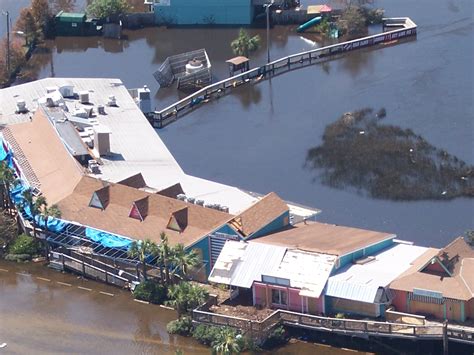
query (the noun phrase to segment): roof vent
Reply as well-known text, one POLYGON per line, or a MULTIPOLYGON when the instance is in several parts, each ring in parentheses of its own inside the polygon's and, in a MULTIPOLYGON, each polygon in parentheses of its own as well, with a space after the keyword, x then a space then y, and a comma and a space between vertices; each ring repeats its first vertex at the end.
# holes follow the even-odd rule
POLYGON ((195 204, 200 206, 204 206, 204 200, 197 199, 195 202, 195 204))
POLYGON ((58 87, 56 86, 49 86, 51 87, 46 87, 46 90, 47 94, 52 93, 56 91, 58 91, 58 87))
POLYGON ((184 194, 178 194, 176 198, 181 201, 186 201, 186 195, 184 194))
POLYGON ((99 174, 100 172, 99 165, 96 160, 89 160, 88 162, 88 166, 89 172, 90 170, 92 174, 99 174))
POLYGON ((117 106, 117 104, 116 99, 114 95, 109 95, 107 105, 110 106, 117 106))
POLYGON ((105 109, 106 108, 102 105, 98 105, 97 108, 99 115, 104 115, 106 114, 105 109))
POLYGON ((17 109, 16 113, 27 113, 28 111, 25 100, 21 99, 18 99, 16 103, 17 109))
POLYGON ((64 85, 59 88, 59 91, 63 97, 67 98, 71 98, 74 97, 74 93, 73 88, 75 88, 71 85, 64 85))
POLYGON ((195 198, 191 197, 190 196, 187 200, 187 202, 188 202, 192 204, 196 203, 195 202, 195 198))
POLYGON ((80 91, 79 94, 79 100, 81 104, 88 104, 89 102, 89 92, 87 91, 80 91))
POLYGON ((51 96, 47 96, 46 99, 46 106, 49 107, 54 107, 55 105, 55 103, 52 97, 51 96))

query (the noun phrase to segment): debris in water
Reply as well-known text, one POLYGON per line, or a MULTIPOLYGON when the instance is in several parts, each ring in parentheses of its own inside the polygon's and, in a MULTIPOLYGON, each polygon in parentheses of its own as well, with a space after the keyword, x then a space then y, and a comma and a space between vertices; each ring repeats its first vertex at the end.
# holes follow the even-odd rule
POLYGON ((7 345, 7 343, 1 343, 0 345, 0 349, 3 348, 5 348, 7 345))
POLYGON ((387 114, 383 108, 375 114, 372 109, 367 108, 357 111, 345 113, 335 122, 327 126, 324 132, 321 145, 308 150, 305 166, 318 172, 318 176, 324 184, 338 188, 349 188, 366 193, 375 198, 399 200, 450 199, 458 197, 474 197, 474 167, 441 149, 430 144, 422 137, 416 134, 412 130, 383 124, 381 119, 387 114))

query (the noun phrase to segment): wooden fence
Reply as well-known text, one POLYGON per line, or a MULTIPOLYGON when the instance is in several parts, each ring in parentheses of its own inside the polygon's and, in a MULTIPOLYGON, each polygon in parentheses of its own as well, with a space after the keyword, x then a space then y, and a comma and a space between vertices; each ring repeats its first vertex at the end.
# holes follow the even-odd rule
POLYGON ((348 52, 359 49, 384 44, 395 44, 400 39, 416 36, 417 30, 417 25, 408 17, 401 18, 390 18, 384 19, 384 28, 395 28, 395 29, 381 33, 312 50, 298 53, 282 58, 276 60, 262 66, 236 75, 205 87, 161 110, 147 114, 147 117, 155 128, 162 128, 178 119, 178 113, 184 113, 189 112, 209 101, 222 96, 227 93, 232 89, 247 83, 255 83, 265 78, 281 74, 310 65, 319 63, 328 59, 343 55, 348 52))
MULTIPOLYGON (((443 339, 443 324, 439 323, 428 325, 419 325, 385 322, 366 320, 344 319, 317 316, 282 310, 277 310, 262 321, 258 321, 208 312, 199 308, 193 311, 193 322, 202 323, 220 326, 226 326, 240 329, 245 333, 251 332, 258 337, 262 337, 277 325, 281 324, 294 327, 341 334, 345 335, 368 336, 383 337, 434 340, 439 340, 443 339)), ((447 331, 447 336, 449 340, 458 342, 474 344, 474 329, 465 327, 448 326, 447 331)))

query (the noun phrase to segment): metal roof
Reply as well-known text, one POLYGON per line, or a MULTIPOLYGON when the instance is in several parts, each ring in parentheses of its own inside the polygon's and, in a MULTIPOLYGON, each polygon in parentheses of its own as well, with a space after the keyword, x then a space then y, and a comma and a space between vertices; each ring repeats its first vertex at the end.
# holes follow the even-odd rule
POLYGON ((251 243, 231 241, 227 241, 224 246, 214 266, 208 279, 211 282, 220 283, 237 287, 250 288, 254 281, 261 281, 262 274, 267 274, 276 271, 286 252, 286 248, 256 243, 251 243))
POLYGON ((385 288, 397 277, 408 269, 417 258, 426 252, 427 248, 403 243, 397 243, 393 246, 375 255, 375 259, 364 264, 351 264, 345 267, 329 278, 325 294, 328 296, 363 302, 374 303, 377 294, 377 290, 381 287, 385 288))
POLYGON ((290 286, 301 289, 300 296, 314 297, 319 298, 325 286, 329 276, 332 270, 337 257, 333 255, 311 252, 307 252, 300 250, 288 250, 278 268, 272 272, 264 273, 266 275, 290 280, 290 286))

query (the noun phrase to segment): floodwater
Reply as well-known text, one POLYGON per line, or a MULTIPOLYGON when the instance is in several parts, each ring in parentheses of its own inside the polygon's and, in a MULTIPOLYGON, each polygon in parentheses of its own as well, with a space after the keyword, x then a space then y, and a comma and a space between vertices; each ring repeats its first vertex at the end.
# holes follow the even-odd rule
MULTIPOLYGON (((344 58, 294 71, 248 87, 242 87, 232 94, 204 106, 158 133, 183 167, 188 173, 261 193, 275 191, 284 198, 322 209, 319 220, 328 222, 396 233, 399 238, 413 241, 421 245, 441 247, 473 226, 474 200, 461 197, 450 201, 391 201, 367 197, 348 190, 328 187, 315 177, 314 172, 304 168, 308 150, 320 144, 325 127, 346 112, 366 107, 385 108, 387 112, 387 124, 411 129, 431 144, 472 165, 474 148, 473 112, 473 68, 472 55, 474 51, 473 4, 471 0, 379 1, 374 5, 385 8, 387 16, 410 16, 418 25, 418 38, 414 41, 380 49, 354 52, 344 58)), ((154 94, 154 105, 161 108, 183 95, 174 88, 159 88, 151 75, 168 55, 205 47, 212 62, 214 80, 227 77, 228 69, 225 60, 232 56, 229 44, 239 31, 234 28, 208 29, 180 29, 151 28, 125 32, 128 40, 111 40, 100 38, 58 38, 32 58, 28 77, 120 77, 128 87, 139 87, 146 83, 154 94)), ((271 35, 271 57, 276 58, 321 45, 313 35, 298 36, 292 26, 273 28, 271 35)), ((261 65, 266 59, 265 33, 263 29, 250 29, 251 34, 261 34, 263 47, 251 56, 251 65, 261 65)))
MULTIPOLYGON (((0 349, 0 353, 13 354, 91 354, 95 353, 110 354, 174 354, 179 348, 186 354, 210 354, 210 349, 199 344, 191 338, 169 335, 166 330, 166 324, 176 318, 176 313, 153 305, 144 304, 133 301, 129 292, 95 282, 80 279, 70 274, 63 274, 40 265, 30 264, 22 264, 0 261, 0 344, 7 343, 6 348, 0 349)), ((338 355, 349 354, 346 350, 332 349, 325 346, 307 343, 298 343, 278 349, 277 353, 283 354, 312 353, 338 355)))

